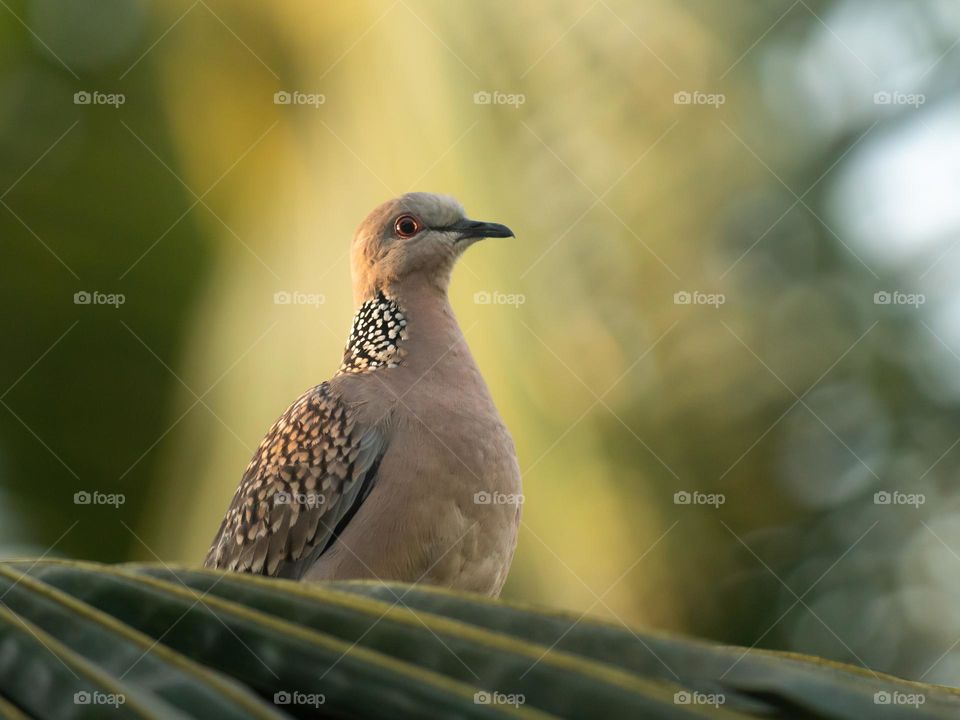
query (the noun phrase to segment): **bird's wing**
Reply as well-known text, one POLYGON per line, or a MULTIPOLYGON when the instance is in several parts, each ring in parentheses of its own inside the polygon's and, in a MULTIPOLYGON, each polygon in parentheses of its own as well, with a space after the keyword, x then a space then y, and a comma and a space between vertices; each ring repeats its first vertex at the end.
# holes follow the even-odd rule
POLYGON ((375 428, 360 426, 350 409, 326 382, 305 393, 280 417, 261 442, 245 472, 204 562, 205 567, 283 577, 299 577, 336 537, 370 491, 385 444, 382 433, 375 428))

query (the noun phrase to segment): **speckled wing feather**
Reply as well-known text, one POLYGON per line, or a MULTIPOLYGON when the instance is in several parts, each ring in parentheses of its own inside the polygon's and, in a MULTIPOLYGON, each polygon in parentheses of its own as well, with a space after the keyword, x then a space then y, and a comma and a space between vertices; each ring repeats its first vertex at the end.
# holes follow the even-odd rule
POLYGON ((297 579, 327 547, 369 492, 384 448, 383 436, 377 429, 359 427, 352 413, 326 382, 303 394, 277 421, 260 444, 245 472, 204 563, 208 567, 297 579))

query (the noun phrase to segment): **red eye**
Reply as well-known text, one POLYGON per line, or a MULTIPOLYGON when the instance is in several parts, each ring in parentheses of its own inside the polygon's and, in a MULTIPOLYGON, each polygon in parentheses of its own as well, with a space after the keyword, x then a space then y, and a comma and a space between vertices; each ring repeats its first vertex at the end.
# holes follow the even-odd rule
POLYGON ((417 218, 408 214, 399 216, 395 223, 395 230, 397 235, 402 238, 410 238, 417 234, 423 228, 417 218))

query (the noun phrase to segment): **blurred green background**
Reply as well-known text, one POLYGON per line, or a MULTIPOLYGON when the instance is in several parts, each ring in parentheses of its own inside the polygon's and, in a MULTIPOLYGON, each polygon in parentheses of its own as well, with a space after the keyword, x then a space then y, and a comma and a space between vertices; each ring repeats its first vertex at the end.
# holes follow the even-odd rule
POLYGON ((814 653, 933 682, 956 684, 960 667, 960 305, 960 5, 945 0, 505 2, 272 3, 4 0, 0 13, 0 538, 3 554, 200 562, 255 444, 291 399, 336 371, 352 316, 347 249, 354 228, 375 203, 410 189, 444 192, 462 199, 471 216, 508 223, 519 237, 472 248, 456 272, 451 294, 463 328, 518 446, 527 497, 520 543, 505 596, 738 643, 814 653))

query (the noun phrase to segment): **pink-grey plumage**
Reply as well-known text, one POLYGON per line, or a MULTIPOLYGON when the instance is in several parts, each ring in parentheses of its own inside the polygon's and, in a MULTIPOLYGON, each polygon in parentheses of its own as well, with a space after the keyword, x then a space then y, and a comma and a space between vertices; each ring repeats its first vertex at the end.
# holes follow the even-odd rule
POLYGON ((356 313, 341 367, 332 379, 305 392, 275 423, 253 455, 204 563, 209 567, 315 581, 359 578, 428 583, 498 595, 506 578, 515 548, 520 515, 520 477, 513 441, 502 421, 456 321, 446 294, 453 266, 464 250, 480 238, 513 236, 506 226, 467 220, 461 204, 446 196, 412 192, 377 207, 358 228, 350 251, 356 313))

